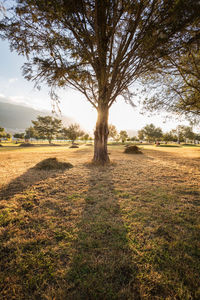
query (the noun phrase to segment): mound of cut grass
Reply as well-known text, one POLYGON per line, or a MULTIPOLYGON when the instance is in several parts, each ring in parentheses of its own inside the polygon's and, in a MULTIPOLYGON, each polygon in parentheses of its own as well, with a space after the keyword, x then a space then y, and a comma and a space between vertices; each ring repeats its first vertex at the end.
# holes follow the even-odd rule
POLYGON ((36 169, 43 170, 63 170, 68 169, 73 167, 74 166, 70 163, 64 162, 59 162, 56 157, 52 158, 45 159, 37 164, 34 168, 36 169))
POLYGON ((135 145, 127 145, 124 151, 124 153, 133 154, 142 154, 142 152, 139 147, 138 147, 135 145))

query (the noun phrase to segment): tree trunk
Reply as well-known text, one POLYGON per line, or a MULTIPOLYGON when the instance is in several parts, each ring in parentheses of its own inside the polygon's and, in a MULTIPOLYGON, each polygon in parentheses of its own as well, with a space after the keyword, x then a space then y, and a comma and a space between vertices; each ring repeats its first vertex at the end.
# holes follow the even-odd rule
POLYGON ((94 142, 94 153, 93 162, 99 163, 99 164, 103 165, 109 162, 109 158, 107 150, 107 143, 109 131, 108 128, 108 108, 105 104, 104 106, 99 106, 98 111, 98 116, 96 124, 96 128, 94 134, 95 137, 94 142))

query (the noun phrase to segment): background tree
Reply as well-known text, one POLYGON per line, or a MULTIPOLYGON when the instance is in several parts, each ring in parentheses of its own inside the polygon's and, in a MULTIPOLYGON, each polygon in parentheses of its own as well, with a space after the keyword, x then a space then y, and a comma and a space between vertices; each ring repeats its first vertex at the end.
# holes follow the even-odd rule
POLYGON ((199 133, 195 133, 194 140, 197 141, 198 145, 200 142, 200 134, 199 133))
POLYGON ((62 125, 62 121, 56 118, 51 117, 53 116, 49 116, 41 117, 43 116, 38 116, 37 119, 37 121, 32 121, 33 125, 33 129, 37 132, 38 136, 40 136, 45 137, 51 144, 51 142, 54 137, 54 136, 58 134, 60 130, 62 125))
POLYGON ((48 0, 48 6, 46 0, 17 0, 14 4, 9 13, 0 24, 2 36, 10 41, 11 48, 16 50, 20 54, 26 55, 29 59, 28 63, 24 65, 23 74, 29 80, 34 80, 39 85, 44 81, 50 86, 53 97, 56 88, 68 85, 83 93, 88 101, 97 109, 98 115, 95 132, 94 153, 94 161, 104 163, 109 161, 107 150, 108 128, 108 110, 120 94, 127 101, 131 101, 132 94, 129 87, 139 78, 148 71, 153 70, 160 65, 164 58, 198 38, 196 21, 199 17, 199 1, 189 0, 182 1, 172 0, 168 1, 154 0, 140 0, 136 1, 128 0, 81 0, 68 1, 48 0))
POLYGON ((120 131, 119 136, 123 144, 128 138, 128 133, 127 132, 123 130, 124 131, 120 131))
POLYGON ((74 143, 77 138, 82 136, 84 135, 84 131, 82 130, 81 129, 79 124, 72 124, 67 128, 63 128, 62 131, 64 137, 72 141, 72 145, 74 143))
POLYGON ((143 131, 142 129, 138 131, 138 136, 139 140, 142 140, 140 141, 144 140, 145 136, 144 135, 144 129, 143 131))
POLYGON ((182 125, 178 127, 179 136, 183 139, 181 140, 185 140, 186 143, 187 141, 187 139, 192 140, 194 140, 195 135, 192 129, 192 127, 188 126, 187 126, 182 125))
POLYGON ((24 133, 15 133, 13 136, 14 138, 19 139, 24 139, 24 133))
POLYGON ((157 128, 152 123, 148 125, 147 125, 143 128, 143 132, 145 137, 148 141, 154 141, 158 140, 162 137, 163 133, 162 134, 162 129, 158 127, 157 128))
POLYGON ((130 141, 138 141, 138 138, 135 136, 134 136, 130 138, 130 141))
POLYGON ((2 127, 0 127, 0 138, 4 138, 6 135, 5 129, 2 127))
POLYGON ((83 139, 86 143, 89 139, 89 133, 88 135, 87 133, 83 135, 83 139))
POLYGON ((12 136, 10 133, 6 133, 6 136, 7 140, 10 140, 12 136))
POLYGON ((115 125, 111 124, 110 123, 108 127, 109 133, 109 137, 111 137, 114 141, 118 133, 115 125))
POLYGON ((174 136, 172 132, 167 132, 163 134, 162 139, 163 141, 168 142, 177 141, 177 140, 174 136))
POLYGON ((28 139, 34 138, 38 138, 38 133, 33 126, 31 126, 25 130, 25 139, 30 140, 28 139))
POLYGON ((171 131, 174 136, 174 141, 178 142, 179 143, 184 142, 184 136, 183 127, 185 126, 181 125, 178 125, 176 128, 176 129, 171 130, 171 131))

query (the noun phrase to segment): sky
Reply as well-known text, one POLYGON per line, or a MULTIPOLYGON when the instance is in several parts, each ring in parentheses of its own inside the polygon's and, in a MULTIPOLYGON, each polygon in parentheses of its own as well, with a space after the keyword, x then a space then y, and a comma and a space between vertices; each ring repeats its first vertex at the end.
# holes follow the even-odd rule
MULTIPOLYGON (((33 82, 29 82, 23 78, 21 67, 26 61, 26 57, 18 56, 16 52, 11 52, 7 41, 0 40, 0 99, 5 98, 10 103, 22 104, 23 105, 42 110, 52 110, 52 103, 48 93, 49 91, 47 86, 43 85, 41 90, 39 91, 35 88, 33 82)), ((115 125, 118 131, 123 130, 133 130, 137 131, 146 125, 152 123, 156 126, 162 128, 164 132, 168 131, 174 128, 179 124, 188 124, 184 122, 178 123, 172 115, 166 122, 165 117, 156 112, 154 116, 148 117, 148 115, 141 115, 139 107, 134 108, 129 104, 125 103, 123 99, 119 97, 116 103, 114 103, 110 110, 109 117, 109 123, 115 125)), ((59 92, 60 100, 60 109, 62 114, 72 118, 78 123, 80 124, 83 129, 89 132, 92 132, 95 126, 97 115, 96 111, 80 92, 75 91, 69 88, 68 88, 59 92)))

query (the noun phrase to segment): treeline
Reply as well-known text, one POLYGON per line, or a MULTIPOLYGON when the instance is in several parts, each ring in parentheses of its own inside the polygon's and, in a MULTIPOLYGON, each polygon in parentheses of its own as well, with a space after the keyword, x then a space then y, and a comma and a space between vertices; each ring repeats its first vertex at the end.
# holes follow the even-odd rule
POLYGON ((145 141, 150 143, 151 142, 161 141, 166 143, 169 142, 175 142, 179 143, 183 142, 187 142, 189 141, 195 143, 199 143, 200 141, 200 134, 198 133, 193 132, 192 127, 189 126, 179 125, 174 129, 168 132, 164 133, 160 127, 156 127, 153 123, 147 125, 140 130, 138 131, 138 135, 133 137, 129 137, 127 132, 123 130, 118 133, 116 127, 113 125, 109 125, 109 137, 113 139, 113 140, 117 142, 120 141, 123 143, 126 141, 145 141))
MULTIPOLYGON (((53 139, 60 140, 70 140, 73 144, 75 140, 80 139, 84 141, 92 140, 93 138, 87 133, 82 130, 79 124, 75 123, 68 126, 69 127, 64 127, 61 120, 50 116, 38 116, 36 121, 32 121, 32 126, 26 129, 24 133, 17 133, 13 134, 14 139, 24 140, 27 142, 32 139, 39 140, 47 140, 51 144, 53 139)), ((139 130, 137 136, 129 137, 128 132, 122 129, 119 133, 114 125, 110 124, 109 127, 109 139, 114 141, 123 143, 127 141, 143 142, 144 141, 149 143, 156 142, 175 142, 179 143, 183 142, 187 142, 200 143, 200 134, 193 132, 193 128, 189 126, 179 125, 174 129, 168 132, 164 133, 160 127, 156 127, 155 125, 151 123, 139 130)), ((3 127, 0 127, 0 139, 10 140, 12 136, 9 132, 8 134, 3 127)))

